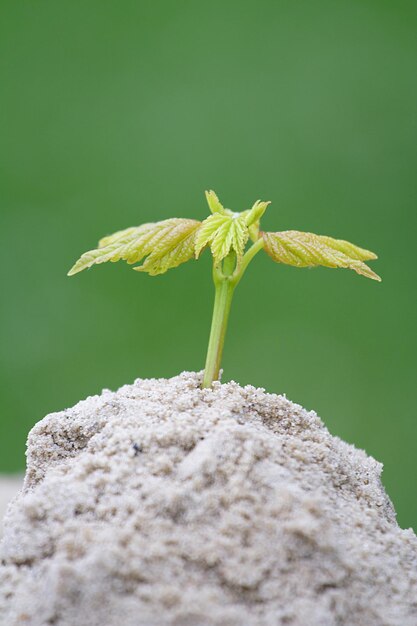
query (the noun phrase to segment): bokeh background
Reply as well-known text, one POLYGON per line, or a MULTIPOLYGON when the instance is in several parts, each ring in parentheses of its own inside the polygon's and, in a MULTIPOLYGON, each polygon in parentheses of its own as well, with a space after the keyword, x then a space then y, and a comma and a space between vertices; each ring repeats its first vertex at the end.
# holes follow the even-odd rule
POLYGON ((125 227, 174 216, 204 218, 207 213, 203 191, 213 187, 227 206, 239 211, 250 207, 255 199, 273 200, 263 223, 266 230, 298 229, 345 238, 376 251, 381 258, 372 267, 384 277, 381 285, 341 270, 301 270, 277 265, 260 253, 236 292, 224 358, 224 380, 234 379, 284 394, 320 414, 332 432, 362 448, 384 463, 383 481, 396 507, 400 525, 417 527, 417 462, 415 290, 416 188, 416 2, 400 0, 214 0, 210 2, 154 0, 2 0, 0 7, 0 104, 1 316, 0 473, 23 471, 26 433, 44 414, 67 407, 105 387, 113 389, 138 377, 164 377, 203 368, 213 299, 209 255, 153 279, 121 263, 98 267, 70 279, 65 274, 77 257, 104 235, 125 227))

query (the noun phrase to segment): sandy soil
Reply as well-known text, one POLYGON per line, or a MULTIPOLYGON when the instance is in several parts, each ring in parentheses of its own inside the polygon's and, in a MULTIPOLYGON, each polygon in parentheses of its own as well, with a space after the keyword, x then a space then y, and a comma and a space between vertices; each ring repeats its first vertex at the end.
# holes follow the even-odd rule
POLYGON ((21 487, 23 483, 23 476, 0 476, 0 538, 2 534, 3 517, 7 507, 11 499, 16 495, 18 491, 21 487))
POLYGON ((0 552, 0 624, 36 626, 417 626, 417 539, 412 531, 398 528, 394 510, 380 482, 382 464, 330 434, 317 415, 281 397, 232 383, 215 385, 212 390, 200 390, 198 373, 186 373, 169 380, 138 380, 114 393, 107 390, 65 411, 49 415, 34 427, 28 441, 28 467, 23 491, 8 510, 0 552))

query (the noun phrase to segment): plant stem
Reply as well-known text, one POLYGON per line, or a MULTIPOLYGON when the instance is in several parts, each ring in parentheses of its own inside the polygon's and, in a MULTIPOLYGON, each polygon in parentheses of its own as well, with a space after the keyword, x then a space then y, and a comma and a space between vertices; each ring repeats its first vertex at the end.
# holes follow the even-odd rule
POLYGON ((224 260, 222 270, 214 266, 213 271, 213 278, 215 286, 215 297, 211 328, 203 382, 203 388, 211 387, 213 381, 218 379, 228 319, 234 291, 236 284, 233 278, 233 274, 236 256, 233 252, 224 260))
POLYGON ((222 267, 213 266, 213 278, 215 286, 215 297, 211 328, 203 382, 203 388, 210 388, 214 380, 218 380, 227 326, 234 290, 242 277, 248 265, 253 258, 262 248, 264 244, 261 237, 249 248, 238 265, 236 263, 236 256, 235 252, 231 252, 223 261, 222 267))
POLYGON ((256 254, 264 247, 264 241, 262 237, 260 237, 246 252, 244 255, 238 271, 235 277, 235 284, 237 285, 242 277, 247 267, 256 254))

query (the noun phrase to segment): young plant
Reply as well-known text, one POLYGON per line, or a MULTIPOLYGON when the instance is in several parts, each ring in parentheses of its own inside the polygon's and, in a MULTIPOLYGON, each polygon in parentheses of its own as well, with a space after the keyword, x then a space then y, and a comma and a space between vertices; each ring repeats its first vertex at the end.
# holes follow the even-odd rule
POLYGON ((130 264, 138 263, 144 259, 143 264, 132 269, 155 276, 194 258, 198 259, 205 248, 210 247, 213 259, 213 278, 215 289, 214 307, 203 382, 203 387, 210 387, 213 381, 218 379, 228 319, 234 291, 252 259, 262 248, 275 262, 300 267, 323 266, 333 268, 347 268, 367 277, 378 281, 382 280, 363 262, 378 258, 375 254, 346 241, 299 231, 266 232, 260 231, 260 221, 270 202, 256 201, 252 208, 239 213, 223 207, 214 191, 207 191, 206 196, 211 213, 203 222, 191 219, 173 218, 119 231, 100 240, 97 248, 83 254, 67 274, 71 276, 96 264, 123 260, 130 264))

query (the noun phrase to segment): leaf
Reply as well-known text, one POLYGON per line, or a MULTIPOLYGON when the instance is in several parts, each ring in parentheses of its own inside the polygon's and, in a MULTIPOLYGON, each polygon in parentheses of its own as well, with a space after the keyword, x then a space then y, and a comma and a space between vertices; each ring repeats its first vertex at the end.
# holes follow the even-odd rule
POLYGON ((220 202, 215 192, 211 190, 209 191, 205 191, 206 198, 211 212, 214 214, 218 213, 223 214, 225 214, 225 210, 226 211, 220 202))
POLYGON ((259 221, 270 202, 256 201, 250 210, 237 213, 223 207, 214 191, 206 191, 206 197, 212 214, 203 222, 196 239, 196 257, 198 257, 205 246, 210 245, 215 262, 219 263, 228 255, 231 250, 235 251, 239 261, 244 252, 245 246, 250 236, 254 241, 258 238, 259 228, 259 221))
POLYGON ((198 258, 203 248, 210 243, 211 239, 214 237, 216 232, 223 224, 229 220, 228 216, 223 215, 219 214, 215 214, 210 216, 203 221, 199 230, 197 234, 195 246, 195 252, 196 258, 198 258))
POLYGON ((369 268, 363 261, 378 258, 373 252, 360 248, 349 242, 315 234, 296 231, 285 231, 276 233, 262 232, 265 250, 274 261, 298 267, 323 266, 334 268, 345 268, 352 269, 359 274, 375 280, 380 281, 380 277, 369 268))
POLYGON ((196 232, 201 225, 199 221, 188 219, 173 218, 154 223, 149 223, 136 227, 132 227, 115 233, 100 240, 98 248, 84 253, 68 273, 69 277, 96 264, 104 263, 108 261, 115 262, 122 259, 131 264, 141 261, 144 257, 148 257, 143 265, 134 269, 147 272, 151 275, 161 274, 193 257, 196 232))
POLYGON ((225 214, 215 213, 204 220, 197 234, 195 246, 195 253, 197 259, 205 245, 210 245, 213 256, 216 263, 221 262, 229 253, 232 249, 236 252, 238 259, 243 255, 244 249, 249 236, 248 228, 243 214, 223 215, 225 214))
POLYGON ((249 234, 250 237, 253 242, 256 242, 259 236, 260 220, 264 213, 270 202, 265 202, 257 200, 249 211, 244 212, 246 217, 246 222, 248 226, 249 234))
POLYGON ((174 227, 146 259, 142 265, 132 269, 139 271, 143 271, 152 276, 164 273, 169 269, 176 267, 194 257, 195 253, 195 243, 197 232, 201 224, 199 221, 193 220, 177 219, 178 225, 174 227))
POLYGON ((246 223, 249 228, 251 225, 259 222, 270 202, 265 202, 257 200, 252 207, 246 214, 246 223))

